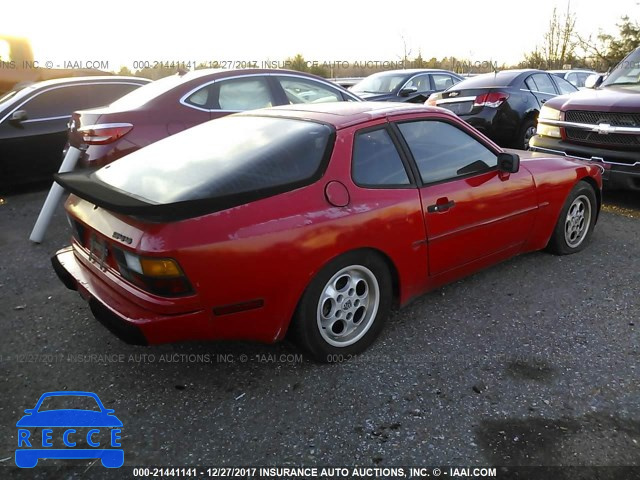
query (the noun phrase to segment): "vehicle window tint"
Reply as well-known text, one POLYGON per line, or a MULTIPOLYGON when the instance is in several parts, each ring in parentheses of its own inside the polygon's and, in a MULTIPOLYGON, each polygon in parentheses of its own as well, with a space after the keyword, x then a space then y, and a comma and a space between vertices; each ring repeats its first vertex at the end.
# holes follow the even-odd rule
POLYGON ((290 104, 311 103, 323 103, 341 101, 343 100, 341 93, 327 86, 315 81, 311 80, 293 77, 287 77, 283 76, 277 78, 285 93, 290 104))
POLYGON ((538 88, 532 76, 529 77, 524 81, 526 88, 532 91, 538 91, 538 88))
POLYGON ((531 76, 535 81, 535 83, 539 92, 555 95, 556 91, 554 86, 550 78, 547 74, 535 74, 531 76))
POLYGON ((95 85, 73 85, 55 88, 44 92, 27 101, 21 108, 27 111, 29 119, 38 119, 70 115, 73 111, 107 105, 138 87, 138 85, 118 84, 97 84, 95 85))
POLYGON ((214 88, 214 84, 211 84, 200 89, 196 91, 185 99, 185 102, 194 106, 201 108, 208 108, 208 103, 211 96, 210 93, 214 88))
POLYGON ((415 160, 423 182, 428 183, 437 182, 487 170, 497 165, 497 156, 474 138, 451 124, 439 121, 418 121, 399 124, 399 128, 407 143, 415 160))
POLYGON ((434 83, 435 90, 444 90, 452 86, 457 83, 457 79, 449 75, 445 74, 432 74, 432 78, 434 83))
POLYGON ((569 82, 564 79, 558 77, 554 79, 554 80, 560 92, 560 94, 566 94, 575 92, 577 90, 576 86, 573 85, 569 82))
POLYGON ((352 176, 355 183, 364 186, 375 186, 408 185, 410 182, 403 163, 395 146, 386 129, 382 128, 377 130, 357 134, 354 144, 352 168, 352 176))
POLYGON ((326 125, 305 121, 271 117, 229 116, 202 124, 159 141, 128 155, 126 162, 115 162, 97 171, 95 175, 100 180, 123 191, 148 201, 164 204, 192 200, 218 198, 233 195, 267 191, 271 188, 287 186, 312 179, 318 172, 332 136, 333 129, 326 125))
POLYGON ((416 87, 418 92, 424 92, 432 90, 430 82, 429 75, 427 74, 422 74, 414 77, 407 82, 402 88, 416 87))
POLYGON ((270 107, 274 104, 268 84, 266 79, 262 77, 251 77, 249 78, 240 78, 221 81, 216 83, 218 94, 217 103, 220 109, 224 110, 241 111, 261 108, 270 107))

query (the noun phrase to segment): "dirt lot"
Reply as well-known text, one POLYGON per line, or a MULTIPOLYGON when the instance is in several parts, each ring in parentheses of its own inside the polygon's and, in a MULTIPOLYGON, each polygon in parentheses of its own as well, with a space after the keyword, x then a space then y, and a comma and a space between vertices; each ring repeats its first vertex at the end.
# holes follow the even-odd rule
POLYGON ((21 471, 12 466, 17 440, 16 421, 48 390, 80 390, 96 392, 123 422, 124 465, 365 465, 640 465, 640 211, 640 195, 610 195, 590 246, 580 254, 562 258, 543 253, 527 254, 431 293, 393 315, 378 341, 365 355, 341 364, 319 365, 307 360, 292 344, 262 345, 243 343, 191 343, 150 347, 127 346, 94 320, 84 300, 58 282, 48 258, 67 243, 67 224, 60 208, 43 245, 32 244, 27 239, 46 193, 32 192, 6 197, 0 208, 0 318, 2 329, 0 344, 0 424, 4 430, 0 443, 0 478, 86 477, 107 472, 92 461, 21 471))

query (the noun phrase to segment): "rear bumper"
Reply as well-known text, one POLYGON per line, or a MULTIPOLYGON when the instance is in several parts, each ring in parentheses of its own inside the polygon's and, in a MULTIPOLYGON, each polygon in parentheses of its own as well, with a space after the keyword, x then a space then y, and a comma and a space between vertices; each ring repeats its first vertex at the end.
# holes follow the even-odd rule
POLYGON ((57 252, 51 259, 53 267, 59 278, 67 288, 77 291, 88 303, 95 318, 114 334, 127 343, 138 345, 155 344, 216 337, 212 332, 210 316, 203 310, 168 315, 155 312, 143 308, 109 288, 106 284, 81 265, 75 255, 72 247, 68 247, 57 252))
POLYGON ((640 190, 640 152, 618 151, 573 144, 559 139, 537 135, 530 139, 530 148, 535 151, 556 154, 584 160, 594 161, 604 166, 603 180, 609 187, 633 190, 640 190))

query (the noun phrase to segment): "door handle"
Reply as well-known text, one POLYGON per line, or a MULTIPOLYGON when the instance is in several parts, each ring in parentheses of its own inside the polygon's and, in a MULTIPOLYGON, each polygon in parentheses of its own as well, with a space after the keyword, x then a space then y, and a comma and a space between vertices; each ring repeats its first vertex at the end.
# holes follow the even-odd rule
POLYGON ((447 211, 455 206, 455 202, 453 200, 447 201, 449 199, 443 198, 445 199, 440 199, 433 205, 427 206, 427 211, 430 213, 434 213, 443 212, 447 211))

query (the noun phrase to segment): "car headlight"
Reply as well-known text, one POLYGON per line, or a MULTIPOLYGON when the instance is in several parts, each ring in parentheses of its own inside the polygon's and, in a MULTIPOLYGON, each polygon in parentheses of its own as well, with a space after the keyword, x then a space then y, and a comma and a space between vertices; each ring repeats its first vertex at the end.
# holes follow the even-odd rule
POLYGON ((561 116, 561 111, 547 106, 543 106, 540 111, 539 115, 539 119, 560 120, 561 116))
POLYGON ((540 111, 538 119, 538 123, 537 127, 536 132, 539 135, 558 138, 561 138, 561 134, 560 129, 558 126, 546 124, 544 120, 552 120, 556 121, 560 120, 561 116, 561 111, 547 106, 543 106, 540 111))

